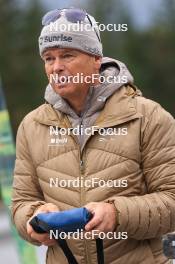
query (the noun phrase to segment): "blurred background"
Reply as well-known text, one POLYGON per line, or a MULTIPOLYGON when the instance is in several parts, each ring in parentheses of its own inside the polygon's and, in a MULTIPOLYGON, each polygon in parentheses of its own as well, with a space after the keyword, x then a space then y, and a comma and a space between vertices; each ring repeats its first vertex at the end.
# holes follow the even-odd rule
MULTIPOLYGON (((0 98, 1 104, 0 111, 6 111, 6 114, 0 115, 0 187, 1 191, 0 220, 1 224, 0 233, 0 263, 7 263, 13 260, 13 264, 24 264, 28 263, 25 256, 31 256, 33 248, 27 250, 28 246, 18 239, 14 230, 12 236, 10 232, 11 226, 6 208, 10 205, 11 185, 15 149, 14 144, 17 128, 25 115, 36 107, 44 102, 43 96, 47 82, 44 72, 44 68, 38 52, 38 38, 41 28, 41 19, 45 12, 55 8, 69 7, 71 6, 84 8, 95 17, 98 22, 105 24, 111 23, 128 24, 128 32, 101 32, 101 36, 104 50, 104 56, 112 57, 122 61, 127 65, 134 77, 136 86, 141 90, 144 96, 149 98, 158 102, 175 117, 175 73, 173 72, 175 68, 175 0, 144 0, 140 1, 136 0, 110 0, 106 1, 96 0, 76 1, 70 0, 42 0, 0 0, 0 67, 1 87, 0 98), (11 147, 5 148, 5 144, 11 144, 11 147), (5 105, 4 97, 6 101, 5 105)), ((40 263, 36 259, 34 263, 40 263)))

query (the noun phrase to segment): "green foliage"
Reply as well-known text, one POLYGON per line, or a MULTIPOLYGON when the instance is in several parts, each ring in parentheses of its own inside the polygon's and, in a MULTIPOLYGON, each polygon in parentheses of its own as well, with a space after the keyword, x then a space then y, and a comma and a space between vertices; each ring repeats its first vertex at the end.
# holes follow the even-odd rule
POLYGON ((44 76, 41 62, 38 50, 38 38, 41 27, 41 19, 43 12, 41 7, 37 1, 31 1, 27 8, 20 9, 15 3, 15 1, 5 0, 1 0, 0 3, 0 57, 1 57, 0 64, 0 72, 2 79, 3 86, 7 101, 7 105, 10 113, 13 130, 16 133, 17 128, 24 115, 43 102, 43 96, 44 76))

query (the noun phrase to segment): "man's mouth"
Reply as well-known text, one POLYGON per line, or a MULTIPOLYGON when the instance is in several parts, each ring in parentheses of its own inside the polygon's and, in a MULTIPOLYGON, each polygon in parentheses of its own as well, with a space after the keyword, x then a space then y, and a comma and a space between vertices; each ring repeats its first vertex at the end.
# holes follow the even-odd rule
POLYGON ((56 83, 60 84, 64 84, 63 85, 67 83, 68 83, 68 77, 66 76, 61 76, 59 77, 58 78, 58 82, 56 83))
POLYGON ((70 81, 68 76, 63 76, 65 75, 60 76, 56 75, 52 75, 50 79, 50 84, 55 85, 57 87, 61 88, 67 85, 70 81))

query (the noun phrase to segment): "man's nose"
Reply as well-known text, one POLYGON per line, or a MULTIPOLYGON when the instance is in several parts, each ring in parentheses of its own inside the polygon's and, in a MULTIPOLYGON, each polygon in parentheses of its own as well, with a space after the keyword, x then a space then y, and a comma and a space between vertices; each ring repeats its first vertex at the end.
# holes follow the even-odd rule
POLYGON ((54 62, 53 69, 53 70, 55 73, 59 73, 59 72, 64 70, 65 67, 62 60, 60 58, 56 58, 54 62))

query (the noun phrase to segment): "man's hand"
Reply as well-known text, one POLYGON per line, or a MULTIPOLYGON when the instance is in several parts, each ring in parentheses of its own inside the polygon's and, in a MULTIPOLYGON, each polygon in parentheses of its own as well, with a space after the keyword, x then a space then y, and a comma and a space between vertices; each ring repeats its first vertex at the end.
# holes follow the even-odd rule
POLYGON ((39 234, 34 231, 32 227, 29 223, 32 218, 36 215, 40 213, 45 213, 59 211, 58 207, 55 205, 51 203, 47 203, 45 204, 40 206, 35 212, 32 217, 28 220, 27 225, 27 232, 31 237, 32 239, 36 240, 46 246, 51 246, 57 243, 55 239, 50 239, 48 233, 43 234, 39 234))
POLYGON ((92 219, 87 223, 85 227, 85 231, 98 230, 99 232, 103 232, 107 233, 108 232, 112 232, 115 230, 117 221, 116 216, 116 209, 114 205, 109 203, 101 202, 91 202, 85 206, 93 215, 92 219))

